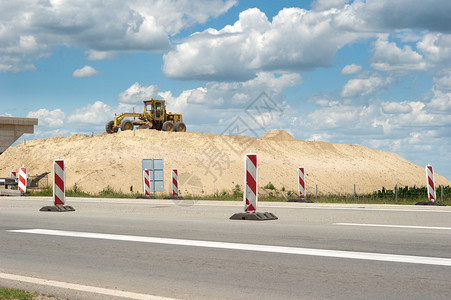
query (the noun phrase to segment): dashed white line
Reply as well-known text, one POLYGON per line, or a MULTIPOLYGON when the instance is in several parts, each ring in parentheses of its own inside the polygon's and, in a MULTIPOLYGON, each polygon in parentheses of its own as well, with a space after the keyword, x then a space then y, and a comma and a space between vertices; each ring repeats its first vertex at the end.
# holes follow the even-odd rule
POLYGON ((399 225, 379 224, 370 224, 350 223, 334 223, 334 225, 353 226, 373 227, 379 227, 398 228, 418 229, 424 229, 443 230, 451 230, 451 227, 441 227, 425 226, 405 225, 399 225))
POLYGON ((361 252, 330 250, 278 246, 251 244, 194 240, 176 239, 168 238, 136 236, 82 232, 39 229, 26 229, 24 230, 10 230, 10 232, 49 235, 58 236, 99 239, 138 242, 173 245, 224 249, 253 251, 288 254, 341 258, 380 261, 420 264, 444 266, 451 266, 451 258, 430 257, 416 256, 361 252))
POLYGON ((118 290, 109 289, 91 286, 77 284, 64 282, 31 277, 24 276, 7 273, 0 273, 0 278, 8 280, 24 282, 41 285, 73 290, 92 293, 125 298, 143 300, 174 300, 174 298, 170 298, 151 295, 147 294, 143 294, 118 290))

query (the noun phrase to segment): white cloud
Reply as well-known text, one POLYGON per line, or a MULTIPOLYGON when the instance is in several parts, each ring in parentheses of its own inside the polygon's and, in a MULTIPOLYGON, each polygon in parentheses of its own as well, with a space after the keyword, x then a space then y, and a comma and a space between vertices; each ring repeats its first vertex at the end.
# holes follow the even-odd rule
POLYGON ((0 71, 7 71, 16 72, 35 69, 32 63, 35 59, 50 55, 52 47, 62 45, 80 47, 89 50, 89 59, 98 59, 102 57, 110 57, 119 51, 135 51, 158 52, 167 50, 171 47, 169 37, 192 25, 205 22, 212 17, 216 17, 224 13, 236 4, 236 0, 200 0, 195 2, 186 0, 174 0, 169 3, 157 0, 124 1, 120 0, 105 1, 99 0, 83 1, 79 0, 65 1, 17 0, 17 1, 0 1, 0 71))
POLYGON ((68 117, 68 122, 72 123, 95 124, 106 124, 107 121, 113 119, 114 115, 112 108, 106 104, 100 101, 97 101, 93 104, 89 104, 86 106, 75 110, 73 114, 68 117))
MULTIPOLYGON (((153 98, 157 98, 166 100, 168 110, 177 113, 182 113, 186 124, 189 125, 189 131, 194 130, 212 132, 222 132, 235 119, 237 115, 244 112, 245 108, 251 104, 262 92, 266 93, 274 102, 281 106, 286 106, 283 102, 283 92, 288 88, 301 83, 301 79, 300 75, 293 73, 276 74, 265 72, 259 72, 255 78, 244 82, 207 82, 205 86, 182 91, 179 95, 175 95, 170 91, 160 91, 158 87, 153 85, 147 86, 136 83, 131 86, 117 97, 120 104, 119 108, 125 109, 128 103, 139 103, 153 95, 153 98)), ((268 115, 262 114, 258 118, 268 119, 268 115)), ((279 126, 286 126, 285 120, 280 122, 279 126)), ((276 122, 275 118, 272 122, 276 122)))
POLYGON ((118 95, 118 101, 121 103, 133 104, 138 103, 142 103, 142 101, 147 100, 153 98, 158 98, 158 87, 154 85, 146 86, 142 85, 136 82, 126 90, 118 95))
POLYGON ((449 22, 449 13, 451 10, 451 1, 431 0, 426 1, 422 0, 368 0, 366 1, 358 0, 344 7, 343 12, 340 16, 340 21, 351 29, 360 31, 387 32, 392 30, 413 29, 448 32, 450 31, 449 22))
POLYGON ((428 108, 437 113, 446 114, 451 120, 451 71, 449 71, 441 76, 437 76, 433 78, 434 85, 432 91, 433 96, 429 104, 428 103, 428 108))
POLYGON ((424 146, 426 145, 441 155, 449 155, 450 140, 449 129, 451 125, 451 119, 448 115, 430 109, 433 99, 424 103, 419 101, 404 101, 400 103, 392 102, 375 102, 364 105, 356 105, 342 104, 331 107, 321 107, 311 112, 300 116, 297 126, 301 128, 305 138, 313 140, 325 140, 335 143, 355 143, 387 151, 394 151, 404 156, 409 155, 411 160, 414 152, 419 151, 417 155, 425 157, 424 146))
POLYGON ((451 71, 448 71, 447 73, 442 76, 436 77, 434 79, 434 89, 436 90, 447 91, 451 92, 451 71))
MULTIPOLYGON (((354 1, 350 4, 345 1, 338 0, 324 1, 320 0, 312 3, 313 10, 306 10, 298 8, 284 8, 271 21, 259 10, 255 8, 241 12, 238 21, 219 30, 211 28, 194 34, 184 40, 164 56, 163 71, 167 76, 180 79, 223 80, 248 80, 261 71, 289 70, 294 71, 306 71, 328 66, 334 57, 337 50, 359 39, 377 36, 382 33, 388 34, 397 31, 420 30, 449 31, 449 14, 444 12, 451 12, 451 5, 448 1, 434 0, 430 3, 422 0, 401 0, 397 1, 385 0, 354 1)), ((424 70, 427 66, 419 53, 407 46, 399 48, 393 43, 378 41, 376 45, 373 67, 380 70, 424 70)), ((419 39, 410 32, 403 35, 405 40, 419 39)))
POLYGON ((84 53, 87 54, 87 58, 85 59, 92 60, 99 60, 110 59, 114 58, 118 55, 118 51, 103 51, 89 50, 84 53))
POLYGON ((451 34, 435 33, 428 33, 423 36, 422 40, 417 43, 417 48, 423 53, 427 60, 438 65, 450 67, 451 63, 451 34))
POLYGON ((317 0, 313 2, 312 3, 311 5, 314 10, 327 10, 333 8, 343 8, 345 4, 349 3, 351 1, 349 0, 317 0))
POLYGON ((412 108, 407 100, 403 102, 383 102, 381 103, 382 111, 386 114, 401 114, 408 113, 412 111, 412 108))
POLYGON ((380 91, 383 88, 389 85, 393 80, 389 77, 383 77, 375 75, 365 78, 358 78, 350 79, 345 85, 342 90, 341 95, 342 97, 347 98, 362 97, 367 96, 380 91))
POLYGON ((298 8, 285 8, 276 15, 271 22, 267 19, 266 15, 258 9, 254 8, 240 13, 238 21, 233 25, 227 26, 220 30, 210 29, 194 34, 185 40, 164 56, 163 70, 166 75, 174 78, 212 80, 248 80, 256 76, 260 71, 295 70, 310 70, 323 66, 328 66, 338 49, 359 37, 357 33, 345 31, 339 27, 334 27, 331 20, 339 12, 332 10, 325 12, 309 11, 298 8))
POLYGON ((427 65, 420 54, 412 50, 410 46, 406 45, 401 49, 393 42, 388 42, 388 37, 385 35, 379 37, 374 44, 374 54, 371 65, 374 69, 384 71, 418 71, 427 69, 427 65))
POLYGON ((87 65, 86 64, 83 68, 75 70, 72 75, 74 77, 82 78, 86 77, 90 77, 101 74, 100 73, 100 72, 96 70, 92 67, 87 65))
POLYGON ((440 91, 435 90, 434 92, 434 96, 431 100, 428 106, 430 109, 438 113, 445 114, 447 114, 447 118, 451 120, 451 92, 447 92, 447 93, 440 91))
POLYGON ((65 114, 61 109, 57 109, 50 111, 46 109, 40 109, 37 111, 28 113, 27 117, 32 118, 38 118, 39 120, 39 126, 49 127, 53 128, 57 128, 63 126, 65 119, 66 115, 65 114))
POLYGON ((341 74, 345 75, 354 74, 355 74, 361 71, 362 67, 361 65, 349 64, 351 65, 347 65, 341 70, 341 74))

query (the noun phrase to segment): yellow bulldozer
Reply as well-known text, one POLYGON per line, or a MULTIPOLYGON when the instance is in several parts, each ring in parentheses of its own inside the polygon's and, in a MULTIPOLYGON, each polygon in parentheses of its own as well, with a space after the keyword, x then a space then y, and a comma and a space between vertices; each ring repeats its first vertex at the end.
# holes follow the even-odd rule
POLYGON ((114 119, 107 123, 105 128, 107 133, 114 133, 121 129, 121 131, 128 130, 134 130, 135 125, 137 129, 153 129, 167 131, 186 132, 186 126, 183 122, 182 115, 180 114, 166 113, 166 105, 164 100, 155 100, 153 99, 144 101, 144 109, 143 113, 136 113, 133 107, 133 113, 123 113, 115 116, 114 119), (128 118, 134 118, 132 120, 128 118))

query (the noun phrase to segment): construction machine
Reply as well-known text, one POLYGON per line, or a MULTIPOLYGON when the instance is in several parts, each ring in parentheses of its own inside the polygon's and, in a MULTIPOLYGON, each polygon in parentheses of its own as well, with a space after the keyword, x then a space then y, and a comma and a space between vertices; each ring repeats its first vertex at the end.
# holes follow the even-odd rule
POLYGON ((143 113, 136 113, 133 107, 133 113, 123 113, 115 116, 114 119, 107 123, 105 128, 107 133, 114 133, 121 129, 121 131, 128 130, 132 130, 136 127, 138 129, 153 129, 167 131, 186 132, 186 126, 183 122, 182 115, 180 114, 166 113, 166 107, 165 100, 155 100, 153 99, 144 101, 144 109, 143 113))

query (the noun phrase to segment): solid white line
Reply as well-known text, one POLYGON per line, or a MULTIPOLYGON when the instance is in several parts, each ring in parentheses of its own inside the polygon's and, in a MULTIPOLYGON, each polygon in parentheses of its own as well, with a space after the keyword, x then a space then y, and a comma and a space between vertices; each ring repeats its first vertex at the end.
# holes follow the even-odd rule
POLYGON ((18 281, 41 285, 50 286, 60 288, 80 291, 106 295, 110 296, 121 297, 132 299, 147 300, 173 300, 173 298, 169 298, 145 294, 109 289, 71 283, 56 281, 30 277, 6 273, 0 273, 0 278, 8 280, 18 281))
POLYGON ((214 248, 222 249, 241 250, 265 252, 302 255, 342 258, 395 262, 447 266, 451 266, 451 258, 427 257, 377 253, 344 251, 303 248, 251 244, 194 240, 177 239, 153 237, 136 236, 109 234, 53 230, 39 229, 29 229, 27 230, 10 230, 10 232, 61 236, 112 240, 164 244, 186 246, 214 248))
POLYGON ((398 228, 402 228, 421 229, 425 229, 444 230, 451 230, 451 227, 439 227, 425 226, 421 226, 401 225, 397 225, 377 224, 369 224, 349 223, 334 223, 335 225, 354 226, 374 227, 381 227, 398 228))

